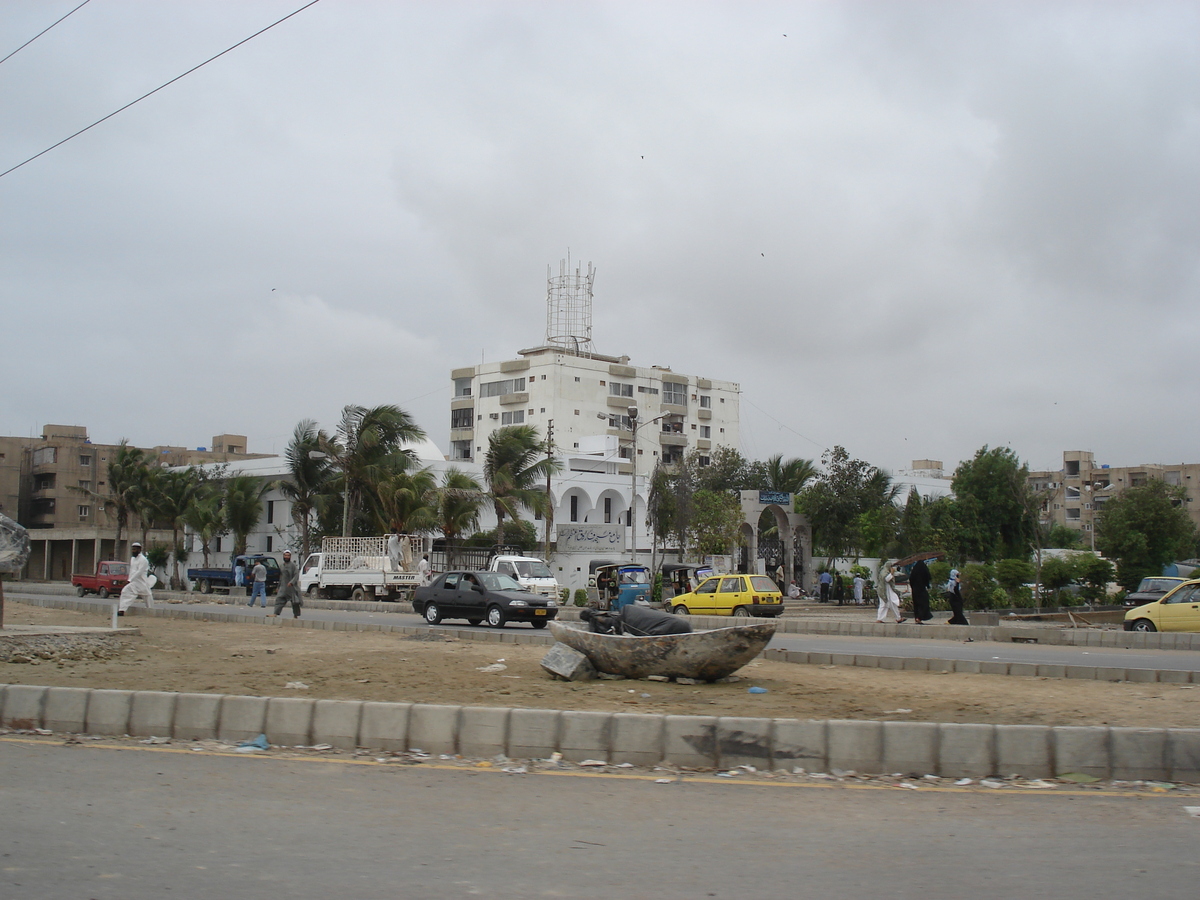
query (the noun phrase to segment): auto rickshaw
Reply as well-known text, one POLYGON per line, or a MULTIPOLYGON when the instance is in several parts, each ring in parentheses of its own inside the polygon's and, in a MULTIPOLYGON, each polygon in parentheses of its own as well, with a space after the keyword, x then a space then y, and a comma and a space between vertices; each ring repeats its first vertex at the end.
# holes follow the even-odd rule
POLYGON ((713 567, 706 565, 684 564, 672 564, 666 563, 661 566, 663 608, 667 609, 671 608, 670 600, 681 594, 694 591, 701 581, 715 573, 713 567))
POLYGON ((633 563, 620 563, 594 559, 589 565, 589 583, 595 586, 597 593, 598 608, 605 610, 618 610, 627 605, 637 603, 648 604, 650 591, 649 569, 644 565, 633 563))

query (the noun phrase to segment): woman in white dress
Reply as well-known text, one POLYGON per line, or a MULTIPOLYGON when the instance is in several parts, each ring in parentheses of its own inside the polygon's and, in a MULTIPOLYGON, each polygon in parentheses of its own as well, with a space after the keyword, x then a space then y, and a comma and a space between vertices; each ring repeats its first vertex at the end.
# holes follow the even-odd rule
POLYGON ((895 589, 895 566, 889 566, 887 573, 880 582, 879 593, 879 602, 876 621, 883 623, 889 610, 893 613, 897 624, 903 623, 907 620, 901 616, 899 605, 899 597, 895 589))

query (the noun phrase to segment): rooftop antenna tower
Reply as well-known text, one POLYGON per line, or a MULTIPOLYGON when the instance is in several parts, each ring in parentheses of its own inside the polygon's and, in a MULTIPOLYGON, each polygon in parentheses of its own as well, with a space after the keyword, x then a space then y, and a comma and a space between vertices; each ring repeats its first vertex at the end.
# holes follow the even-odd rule
POLYGON ((592 302, 595 273, 592 263, 588 263, 586 276, 578 263, 572 272, 569 250, 568 257, 560 261, 559 273, 556 277, 548 265, 547 317, 546 342, 548 346, 560 348, 576 355, 590 355, 595 352, 592 340, 592 302))

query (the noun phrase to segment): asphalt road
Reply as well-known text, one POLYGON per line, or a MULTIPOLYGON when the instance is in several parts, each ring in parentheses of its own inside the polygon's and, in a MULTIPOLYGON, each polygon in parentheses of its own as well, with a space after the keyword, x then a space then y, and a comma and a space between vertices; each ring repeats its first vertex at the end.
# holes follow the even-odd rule
POLYGON ((74 745, 0 737, 0 897, 160 900, 164 897, 268 899, 289 898, 633 898, 890 898, 920 900, 1044 897, 1066 900, 1127 897, 1149 900, 1196 896, 1200 820, 1188 815, 1189 795, 1144 795, 854 787, 703 780, 658 785, 651 777, 531 774, 352 762, 224 755, 169 747, 74 745))
MULTIPOLYGON (((878 637, 788 634, 776 634, 769 647, 801 651, 897 657, 1016 662, 1056 665, 1075 665, 1184 671, 1200 670, 1200 655, 1194 651, 1126 649, 975 641, 971 642, 878 637)), ((361 612, 305 608, 302 615, 315 619, 367 623, 380 622, 424 627, 424 619, 410 612, 361 612)), ((273 598, 268 598, 272 605, 266 610, 239 605, 194 603, 171 604, 169 608, 239 613, 249 618, 261 618, 273 608, 273 598)), ((519 633, 534 633, 525 624, 510 624, 506 629, 519 633)), ((444 624, 456 628, 471 628, 465 621, 449 620, 444 624)), ((16 601, 22 596, 19 591, 9 590, 5 594, 16 601)), ((283 612, 284 617, 291 617, 290 605, 283 612)), ((111 602, 89 597, 94 603, 111 602)), ((397 610, 407 608, 407 604, 397 604, 397 610)), ((40 597, 45 595, 32 593, 25 596, 40 597)), ((487 627, 477 626, 475 630, 485 631, 487 627)))

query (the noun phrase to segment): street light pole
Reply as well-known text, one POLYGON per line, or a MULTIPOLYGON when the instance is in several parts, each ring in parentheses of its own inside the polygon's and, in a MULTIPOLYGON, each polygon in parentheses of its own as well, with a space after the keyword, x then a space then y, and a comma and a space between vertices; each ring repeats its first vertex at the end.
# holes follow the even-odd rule
POLYGON ((632 436, 631 459, 631 492, 629 512, 630 522, 631 543, 632 561, 636 563, 636 491, 637 467, 637 436, 639 424, 638 417, 638 407, 630 406, 627 411, 631 424, 632 436))

